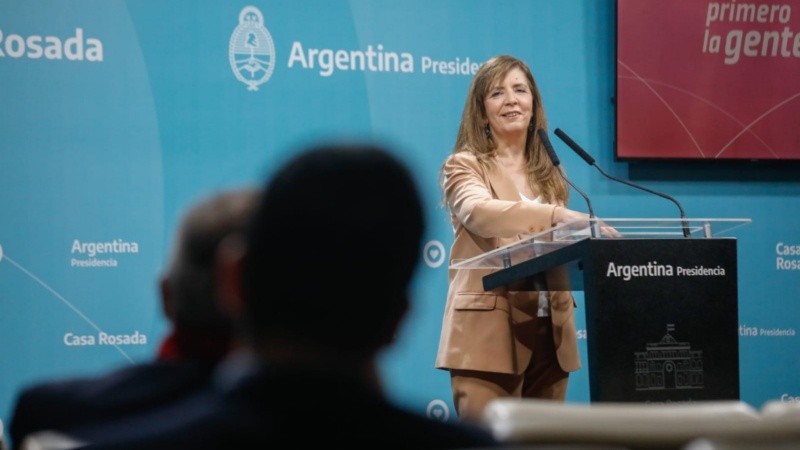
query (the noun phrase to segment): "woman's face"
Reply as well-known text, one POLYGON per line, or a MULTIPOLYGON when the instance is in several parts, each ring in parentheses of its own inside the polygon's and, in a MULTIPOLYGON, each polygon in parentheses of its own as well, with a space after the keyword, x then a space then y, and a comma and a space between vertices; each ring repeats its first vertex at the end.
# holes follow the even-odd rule
POLYGON ((491 86, 484 100, 487 122, 493 135, 501 139, 514 137, 520 133, 527 133, 533 110, 533 95, 524 73, 521 69, 515 67, 507 73, 498 85, 491 86))

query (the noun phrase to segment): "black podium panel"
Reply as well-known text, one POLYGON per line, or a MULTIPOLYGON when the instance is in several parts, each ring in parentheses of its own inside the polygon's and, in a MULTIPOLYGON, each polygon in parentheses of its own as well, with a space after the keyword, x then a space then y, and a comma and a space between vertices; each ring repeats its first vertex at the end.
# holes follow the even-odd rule
POLYGON ((699 400, 739 399, 738 304, 736 239, 592 239, 582 260, 584 272, 588 361, 591 402, 685 402, 699 400))

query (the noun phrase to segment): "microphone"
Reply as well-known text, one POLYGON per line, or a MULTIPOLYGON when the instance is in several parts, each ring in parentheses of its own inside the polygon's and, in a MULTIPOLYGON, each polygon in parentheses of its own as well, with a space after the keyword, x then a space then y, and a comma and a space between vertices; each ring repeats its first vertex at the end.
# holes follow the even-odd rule
POLYGON ((661 197, 670 200, 678 207, 682 221, 683 233, 684 237, 690 237, 690 232, 685 213, 683 208, 679 202, 671 196, 614 176, 607 173, 599 166, 595 163, 595 159, 593 158, 568 136, 565 132, 558 128, 553 132, 589 165, 594 167, 604 176, 610 179, 661 197))
POLYGON ((577 192, 583 197, 587 204, 590 218, 590 232, 592 237, 597 237, 597 233, 595 227, 596 223, 591 220, 596 218, 589 197, 566 177, 560 167, 560 161, 550 141, 546 131, 540 128, 537 131, 549 157, 553 164, 566 182, 577 192))

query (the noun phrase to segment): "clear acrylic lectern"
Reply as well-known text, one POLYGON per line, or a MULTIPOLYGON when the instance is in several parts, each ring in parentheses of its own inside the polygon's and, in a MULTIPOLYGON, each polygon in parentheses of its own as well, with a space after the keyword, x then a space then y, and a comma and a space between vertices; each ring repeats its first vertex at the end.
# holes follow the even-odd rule
POLYGON ((668 402, 739 398, 737 242, 730 232, 750 223, 750 219, 709 219, 613 218, 565 223, 511 244, 465 260, 453 261, 451 268, 490 270, 483 280, 485 290, 497 289, 546 271, 567 268, 569 286, 548 286, 549 290, 584 291, 589 376, 591 401, 668 402))

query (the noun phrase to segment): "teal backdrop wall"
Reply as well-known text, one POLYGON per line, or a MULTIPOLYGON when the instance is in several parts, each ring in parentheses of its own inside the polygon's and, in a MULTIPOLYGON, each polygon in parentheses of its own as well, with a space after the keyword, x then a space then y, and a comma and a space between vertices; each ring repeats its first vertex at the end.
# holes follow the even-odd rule
MULTIPOLYGON (((523 1, 432 0, 297 0, 220 1, 11 0, 0 3, 0 343, 4 350, 0 373, 0 419, 8 423, 11 405, 21 385, 55 377, 98 373, 152 357, 165 332, 155 281, 165 263, 178 219, 188 204, 218 189, 257 183, 280 161, 307 142, 344 137, 370 137, 390 144, 413 169, 425 197, 429 229, 414 288, 414 305, 396 344, 380 360, 388 394, 403 404, 442 420, 454 420, 447 373, 433 368, 447 286, 447 256, 453 233, 439 202, 438 167, 451 150, 469 82, 478 65, 495 54, 509 53, 528 61, 541 88, 551 129, 563 128, 610 173, 676 196, 691 218, 752 218, 752 223, 735 231, 739 255, 739 315, 741 398, 757 407, 767 400, 800 401, 800 190, 798 165, 761 162, 634 163, 614 160, 615 2, 610 0, 523 1)), ((603 178, 559 142, 554 143, 571 180, 589 194, 599 217, 678 217, 673 203, 603 178)), ((572 376, 567 400, 589 402, 583 296, 578 292, 578 328, 584 367, 572 376)), ((372 254, 369 241, 355 250, 379 264, 384 255, 372 254)), ((573 192, 571 207, 586 210, 582 198, 573 192)))

